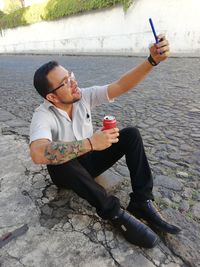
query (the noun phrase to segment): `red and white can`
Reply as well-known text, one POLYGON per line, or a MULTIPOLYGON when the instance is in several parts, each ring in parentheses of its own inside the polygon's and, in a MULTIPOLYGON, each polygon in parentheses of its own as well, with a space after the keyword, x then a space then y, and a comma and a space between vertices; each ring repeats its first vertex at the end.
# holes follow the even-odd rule
POLYGON ((105 116, 103 120, 103 126, 102 131, 105 130, 115 128, 117 126, 117 122, 114 116, 107 115, 109 116, 105 116))

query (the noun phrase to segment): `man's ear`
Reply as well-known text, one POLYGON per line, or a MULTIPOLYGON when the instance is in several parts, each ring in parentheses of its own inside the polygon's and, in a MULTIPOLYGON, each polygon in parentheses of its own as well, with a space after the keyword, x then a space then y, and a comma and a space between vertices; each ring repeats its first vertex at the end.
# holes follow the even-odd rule
POLYGON ((52 93, 50 93, 46 95, 46 98, 49 102, 56 103, 58 102, 58 99, 56 95, 52 93))

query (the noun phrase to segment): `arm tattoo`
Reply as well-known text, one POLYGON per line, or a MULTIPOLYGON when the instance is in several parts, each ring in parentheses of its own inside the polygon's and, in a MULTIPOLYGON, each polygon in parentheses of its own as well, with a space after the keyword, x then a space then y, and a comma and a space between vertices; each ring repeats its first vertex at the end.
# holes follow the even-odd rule
POLYGON ((77 157, 87 152, 83 150, 83 142, 81 141, 74 141, 69 143, 63 142, 52 142, 46 146, 44 153, 44 155, 50 162, 50 164, 52 164, 56 165, 61 164, 77 157))

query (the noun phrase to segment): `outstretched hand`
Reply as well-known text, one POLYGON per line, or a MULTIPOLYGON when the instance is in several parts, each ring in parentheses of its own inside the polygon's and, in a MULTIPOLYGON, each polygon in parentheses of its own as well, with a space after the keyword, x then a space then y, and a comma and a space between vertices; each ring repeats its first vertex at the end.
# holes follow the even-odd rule
POLYGON ((159 34, 158 37, 159 43, 150 45, 150 49, 149 47, 150 53, 155 62, 158 63, 165 60, 169 57, 170 51, 169 43, 164 34, 159 34))
POLYGON ((98 130, 94 133, 90 139, 92 143, 93 149, 96 150, 100 151, 105 149, 109 147, 114 143, 116 143, 120 140, 118 139, 119 133, 119 129, 117 128, 111 128, 113 129, 103 130, 105 131, 98 130))

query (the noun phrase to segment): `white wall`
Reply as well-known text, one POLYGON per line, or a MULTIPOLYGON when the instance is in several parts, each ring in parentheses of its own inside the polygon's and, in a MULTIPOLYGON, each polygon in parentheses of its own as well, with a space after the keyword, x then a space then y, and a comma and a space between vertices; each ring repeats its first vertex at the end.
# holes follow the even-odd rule
POLYGON ((154 39, 149 25, 148 18, 152 16, 157 32, 166 32, 171 45, 171 50, 173 54, 192 56, 200 56, 200 0, 136 0, 125 14, 121 5, 114 8, 91 12, 81 15, 73 16, 52 22, 44 22, 38 23, 28 26, 4 30, 0 36, 0 53, 53 53, 76 54, 118 54, 123 55, 146 54, 148 50, 149 43, 154 41, 154 39))
POLYGON ((0 0, 0 10, 3 11, 4 5, 4 1, 2 0, 0 0))

